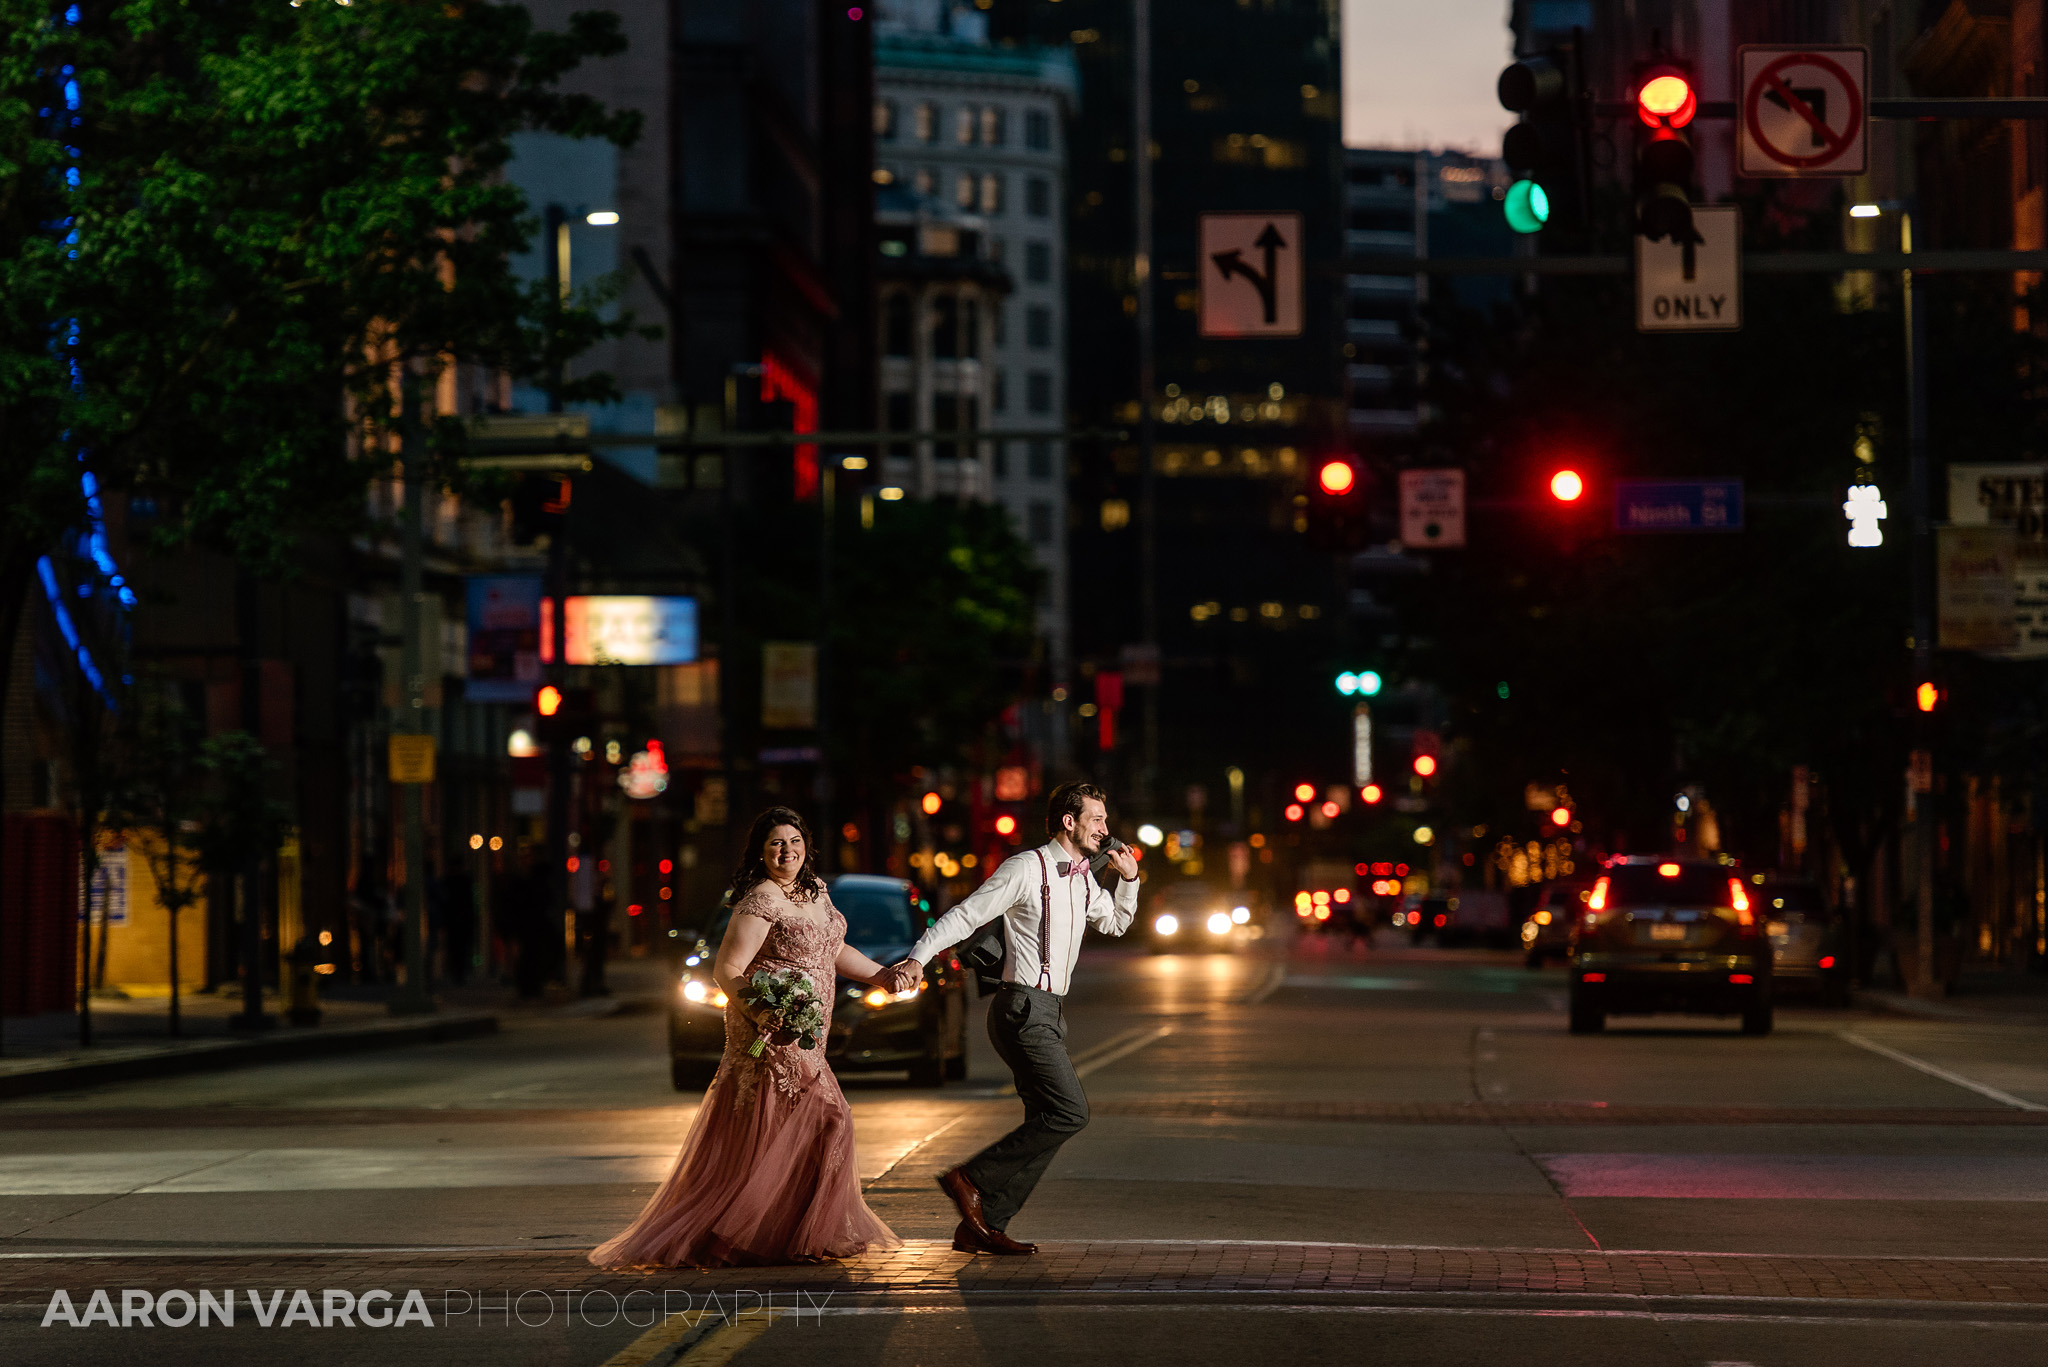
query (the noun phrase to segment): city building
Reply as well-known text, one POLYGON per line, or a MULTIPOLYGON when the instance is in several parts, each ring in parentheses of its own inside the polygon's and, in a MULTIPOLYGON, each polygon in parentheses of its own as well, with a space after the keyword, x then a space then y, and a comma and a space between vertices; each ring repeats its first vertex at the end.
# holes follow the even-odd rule
MULTIPOLYGON (((881 284, 878 309, 883 425, 887 430, 1060 429, 1065 423, 1067 388, 1067 133, 1079 90, 1071 52, 1060 46, 992 45, 985 14, 929 0, 881 5, 876 25, 874 125, 881 284)), ((1049 678, 1065 679, 1068 667, 1067 448, 1063 441, 1039 438, 967 444, 922 442, 891 448, 883 462, 882 479, 918 498, 955 497, 995 501, 1009 510, 1047 580, 1039 615, 1049 678)))

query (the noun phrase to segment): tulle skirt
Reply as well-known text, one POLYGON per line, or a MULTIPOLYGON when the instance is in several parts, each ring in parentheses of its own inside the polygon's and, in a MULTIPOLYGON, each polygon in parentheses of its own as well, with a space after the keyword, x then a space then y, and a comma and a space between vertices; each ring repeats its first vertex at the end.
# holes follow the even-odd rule
POLYGON ((716 1076, 669 1176, 628 1228, 590 1253, 589 1262, 608 1269, 642 1266, 758 1266, 854 1257, 868 1250, 900 1248, 902 1242, 866 1204, 861 1194, 851 1113, 830 1067, 821 1067, 796 1096, 782 1090, 764 1062, 728 1059, 716 1076))

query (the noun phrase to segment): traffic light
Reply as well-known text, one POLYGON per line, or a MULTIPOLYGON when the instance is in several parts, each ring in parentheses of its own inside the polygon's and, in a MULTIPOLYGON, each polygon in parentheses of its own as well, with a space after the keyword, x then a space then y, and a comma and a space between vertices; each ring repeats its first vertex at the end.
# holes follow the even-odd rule
POLYGON ((1432 754, 1420 754, 1413 759, 1413 769, 1416 775, 1425 778, 1433 776, 1438 768, 1438 761, 1432 754))
POLYGON ((1532 235, 1560 217, 1576 226, 1584 221, 1586 163, 1584 106, 1568 73, 1572 63, 1567 52, 1556 51, 1524 58, 1502 71, 1496 86, 1501 106, 1522 116, 1521 122, 1509 129, 1503 140, 1503 158, 1516 178, 1503 197, 1503 213, 1512 231, 1532 235))
POLYGON ((1703 242, 1692 220, 1691 191, 1695 156, 1685 128, 1697 113, 1698 101, 1689 68, 1662 58, 1638 64, 1635 83, 1635 103, 1639 119, 1648 131, 1638 147, 1635 176, 1637 231, 1653 242, 1667 238, 1682 246, 1703 242))
POLYGON ((1573 821, 1573 812, 1569 807, 1559 806, 1551 810, 1550 817, 1552 824, 1560 828, 1568 827, 1573 821))
POLYGON ((560 710, 564 700, 561 690, 550 683, 542 687, 537 691, 535 699, 535 709, 538 715, 545 718, 553 718, 560 710))
POLYGON ((571 481, 554 475, 529 474, 522 477, 513 490, 509 501, 512 513, 511 540, 521 546, 532 545, 542 536, 553 538, 561 533, 569 511, 573 490, 571 481))
POLYGON ((1939 703, 1941 695, 1937 685, 1930 681, 1922 681, 1914 690, 1915 704, 1921 713, 1932 713, 1939 703))
POLYGON ((1334 686, 1339 693, 1346 696, 1372 697, 1379 695, 1384 682, 1377 671, 1365 670, 1356 672, 1346 671, 1340 673, 1335 677, 1334 686))
POLYGON ((1361 800, 1368 805, 1375 805, 1382 801, 1384 794, 1379 784, 1367 784, 1361 790, 1361 800))
POLYGON ((1317 549, 1337 551, 1358 550, 1365 544, 1368 535, 1366 494, 1364 473, 1357 462, 1347 454, 1325 457, 1316 465, 1313 488, 1309 491, 1308 528, 1310 544, 1317 549))
POLYGON ((1564 503, 1573 503, 1582 497, 1585 491, 1585 480, 1577 471, 1567 468, 1554 472, 1548 483, 1549 491, 1553 498, 1564 503))

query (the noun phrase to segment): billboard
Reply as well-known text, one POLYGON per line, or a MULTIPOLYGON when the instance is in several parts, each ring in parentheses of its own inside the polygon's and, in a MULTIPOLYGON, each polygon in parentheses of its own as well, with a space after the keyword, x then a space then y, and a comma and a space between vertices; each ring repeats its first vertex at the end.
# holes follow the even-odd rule
MULTIPOLYGON (((572 665, 672 665, 692 663, 698 658, 698 622, 697 599, 685 596, 590 596, 569 596, 565 602, 565 663, 572 665)), ((553 660, 552 619, 543 598, 543 617, 548 623, 541 636, 541 661, 553 660)))
POLYGON ((541 681, 540 633, 542 580, 536 575, 471 576, 467 585, 467 679, 464 696, 471 702, 529 702, 541 681))

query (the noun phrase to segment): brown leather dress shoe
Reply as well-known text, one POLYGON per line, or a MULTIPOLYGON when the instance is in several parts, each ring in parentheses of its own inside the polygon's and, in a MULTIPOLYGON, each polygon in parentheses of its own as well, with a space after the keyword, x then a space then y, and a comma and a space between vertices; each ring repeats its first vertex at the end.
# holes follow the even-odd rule
POLYGON ((955 1251, 1014 1256, 1034 1254, 1038 1246, 1013 1240, 1004 1232, 963 1220, 955 1232, 952 1245, 955 1251))
POLYGON ((957 1166, 937 1176, 936 1181, 940 1188, 955 1204, 966 1224, 971 1226, 979 1233, 989 1232, 982 1212, 981 1193, 964 1172, 964 1166, 957 1166))

